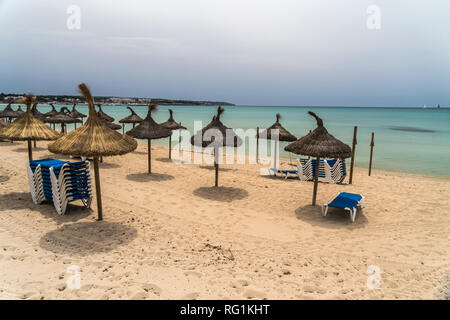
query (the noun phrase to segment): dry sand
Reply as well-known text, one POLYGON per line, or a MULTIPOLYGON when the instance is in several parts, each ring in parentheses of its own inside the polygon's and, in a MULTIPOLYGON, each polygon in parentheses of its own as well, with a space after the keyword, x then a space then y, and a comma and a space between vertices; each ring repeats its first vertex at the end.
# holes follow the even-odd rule
MULTIPOLYGON (((366 195, 366 207, 353 224, 346 213, 334 210, 325 218, 320 215, 320 208, 310 206, 313 184, 295 179, 286 180, 261 176, 256 165, 225 165, 220 172, 220 189, 213 189, 214 171, 208 166, 174 164, 167 160, 167 148, 153 145, 153 175, 145 175, 147 162, 145 145, 140 145, 137 151, 121 157, 106 158, 101 168, 104 221, 96 222, 96 202, 89 211, 75 201, 65 216, 59 216, 51 204, 34 205, 29 194, 25 165, 27 158, 26 143, 0 142, 0 299, 249 299, 396 299, 449 298, 449 244, 450 180, 374 170, 372 177, 367 177, 367 169, 357 168, 353 185, 319 184, 318 204, 329 201, 340 191, 357 192, 366 195), (67 288, 68 266, 77 265, 81 270, 81 288, 77 290, 67 288), (368 268, 373 264, 381 269, 381 288, 377 290, 367 288, 368 268)), ((39 142, 33 158, 53 157, 65 159, 48 153, 45 142, 39 142)))

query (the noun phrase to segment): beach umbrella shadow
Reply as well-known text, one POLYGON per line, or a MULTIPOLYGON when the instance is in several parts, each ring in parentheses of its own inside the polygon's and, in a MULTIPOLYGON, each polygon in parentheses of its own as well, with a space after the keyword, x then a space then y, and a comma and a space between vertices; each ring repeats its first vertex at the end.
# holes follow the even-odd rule
POLYGON ((92 210, 85 208, 82 204, 68 203, 67 212, 65 215, 58 215, 52 202, 44 202, 41 204, 35 205, 32 201, 30 193, 26 192, 13 192, 11 193, 0 195, 0 211, 13 210, 20 210, 27 209, 33 212, 38 212, 46 218, 54 220, 58 224, 69 222, 75 222, 88 216, 91 214, 92 210))
POLYGON ((157 158, 156 160, 160 162, 163 162, 168 163, 173 162, 172 159, 168 158, 157 158))
MULTIPOLYGON (((215 170, 215 169, 214 165, 202 165, 204 166, 199 166, 199 168, 209 170, 215 170)), ((235 169, 227 168, 219 167, 218 170, 219 171, 223 172, 230 171, 234 170, 235 169)))
POLYGON ((194 190, 193 193, 196 196, 206 199, 215 201, 226 202, 231 202, 235 200, 240 200, 248 197, 248 193, 245 189, 232 187, 201 187, 194 190))
POLYGON ((40 247, 48 251, 58 254, 71 254, 83 256, 104 252, 107 252, 129 243, 137 237, 137 230, 133 227, 114 222, 100 221, 95 222, 83 222, 68 224, 47 233, 39 240, 40 247))
POLYGON ((13 210, 31 209, 34 205, 32 201, 30 193, 24 192, 13 192, 5 194, 0 194, 0 211, 13 210))
POLYGON ((340 209, 330 207, 328 210, 327 216, 323 217, 321 213, 321 208, 316 206, 308 205, 306 206, 300 207, 295 210, 296 218, 312 225, 326 228, 335 229, 340 229, 344 227, 348 227, 352 229, 357 228, 364 227, 368 220, 363 211, 358 210, 355 222, 351 222, 348 212, 340 209))
MULTIPOLYGON (((28 152, 28 148, 22 147, 14 149, 11 151, 18 152, 28 152)), ((34 150, 32 151, 43 151, 47 150, 46 148, 37 147, 32 149, 34 150)))
POLYGON ((137 173, 133 174, 129 174, 126 178, 131 181, 140 182, 158 181, 162 181, 173 180, 174 176, 166 174, 157 173, 153 173, 150 175, 147 173, 137 173))
POLYGON ((102 169, 114 169, 122 167, 118 164, 114 163, 100 162, 99 167, 102 169))

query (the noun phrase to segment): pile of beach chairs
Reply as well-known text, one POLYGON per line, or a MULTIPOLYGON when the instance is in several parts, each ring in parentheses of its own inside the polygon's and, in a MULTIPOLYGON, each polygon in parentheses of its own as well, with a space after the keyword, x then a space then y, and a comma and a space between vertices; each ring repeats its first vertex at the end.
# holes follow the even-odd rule
POLYGON ((38 160, 27 162, 27 169, 30 191, 34 203, 39 204, 45 201, 49 201, 53 203, 59 215, 65 214, 68 203, 77 200, 81 200, 84 206, 90 208, 92 200, 92 190, 89 163, 88 161, 74 162, 69 162, 51 159, 38 160))
MULTIPOLYGON (((319 178, 323 178, 329 183, 335 184, 338 183, 342 183, 346 176, 346 167, 345 160, 339 159, 321 159, 319 167, 319 178)), ((297 170, 278 170, 270 169, 274 172, 280 173, 284 175, 286 179, 290 176, 295 175, 302 181, 309 181, 313 180, 316 172, 317 164, 316 166, 317 160, 315 159, 306 159, 298 158, 297 161, 297 170)))

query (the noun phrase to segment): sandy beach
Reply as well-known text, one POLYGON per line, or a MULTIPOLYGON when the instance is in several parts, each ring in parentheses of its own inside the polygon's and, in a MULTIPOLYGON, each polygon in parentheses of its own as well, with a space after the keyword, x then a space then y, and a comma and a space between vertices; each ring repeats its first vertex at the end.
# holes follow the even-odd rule
MULTIPOLYGON (((0 142, 0 299, 441 299, 450 297, 449 240, 450 180, 377 170, 368 178, 366 168, 356 168, 353 185, 337 185, 319 183, 318 204, 328 202, 340 191, 362 193, 366 199, 366 206, 352 224, 347 213, 332 209, 327 217, 321 217, 319 206, 311 207, 313 183, 260 176, 258 165, 221 165, 219 189, 214 189, 214 172, 210 166, 175 164, 167 159, 168 149, 154 144, 152 151, 152 176, 146 174, 147 158, 146 145, 140 145, 136 151, 123 156, 105 158, 100 166, 104 221, 96 222, 96 201, 92 202, 92 210, 85 209, 80 202, 73 202, 65 216, 59 216, 52 204, 34 205, 30 197, 25 167, 27 156, 26 143, 0 142), (77 265, 81 271, 81 289, 68 288, 66 282, 70 275, 66 269, 77 265), (368 289, 368 266, 380 267, 381 289, 368 289)), ((38 142, 38 149, 34 149, 34 158, 69 158, 50 154, 44 142, 38 142)), ((282 166, 288 167, 289 159, 282 159, 282 166)))

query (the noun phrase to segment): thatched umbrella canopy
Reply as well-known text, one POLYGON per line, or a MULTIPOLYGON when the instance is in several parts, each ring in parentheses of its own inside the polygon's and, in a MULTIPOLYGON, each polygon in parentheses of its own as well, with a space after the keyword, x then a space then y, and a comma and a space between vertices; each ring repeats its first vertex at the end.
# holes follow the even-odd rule
POLYGON ((223 108, 219 106, 217 111, 217 115, 213 117, 212 121, 206 126, 201 130, 196 133, 191 138, 191 144, 196 146, 207 147, 214 147, 214 155, 215 177, 215 186, 218 187, 218 172, 219 168, 218 149, 220 147, 239 147, 242 143, 242 139, 237 136, 232 129, 227 127, 220 121, 220 117, 224 110, 223 108))
MULTIPOLYGON (((186 130, 186 127, 182 126, 181 123, 178 123, 174 120, 173 115, 173 111, 172 109, 168 109, 168 110, 170 114, 169 119, 165 122, 161 124, 163 126, 171 130, 171 131, 178 130, 186 130)), ((169 139, 169 159, 171 159, 171 136, 169 139)))
POLYGON ((21 106, 19 106, 17 110, 13 110, 10 106, 9 110, 8 107, 6 107, 2 114, 3 114, 3 117, 11 119, 20 117, 24 112, 21 108, 21 106))
POLYGON ((78 118, 81 119, 86 117, 86 115, 76 110, 76 104, 77 103, 73 104, 72 110, 69 113, 70 116, 74 118, 78 118))
POLYGON ((9 120, 14 117, 16 116, 16 111, 13 110, 11 106, 11 103, 8 103, 8 104, 3 111, 0 112, 0 118, 8 118, 9 120))
POLYGON ((329 133, 323 125, 323 121, 313 112, 309 111, 308 113, 316 119, 317 123, 317 128, 305 136, 292 143, 285 147, 285 150, 296 154, 309 156, 317 158, 316 163, 316 167, 314 181, 313 199, 312 204, 315 205, 316 201, 320 158, 335 158, 344 159, 350 157, 352 153, 350 146, 337 139, 329 133))
MULTIPOLYGON (((8 123, 7 123, 2 119, 0 119, 0 131, 8 125, 8 123)), ((0 138, 0 142, 4 141, 4 140, 0 138)))
POLYGON ((272 137, 271 136, 272 130, 279 130, 278 139, 280 141, 291 142, 297 140, 297 138, 282 126, 279 121, 281 117, 280 113, 276 113, 276 121, 273 125, 266 129, 261 132, 262 136, 266 138, 267 139, 271 139, 272 137))
POLYGON ((75 123, 79 123, 83 122, 79 119, 71 117, 68 113, 70 113, 70 111, 66 108, 68 107, 63 107, 59 113, 46 119, 46 122, 56 124, 60 124, 61 126, 61 133, 65 133, 66 124, 75 123))
MULTIPOLYGON (((43 114, 45 118, 44 119, 43 121, 46 123, 50 123, 47 120, 51 117, 55 116, 55 115, 59 114, 59 111, 57 111, 53 103, 49 103, 49 104, 52 108, 52 110, 48 112, 43 114)), ((53 129, 55 129, 55 125, 53 122, 53 129)))
MULTIPOLYGON (((76 103, 74 103, 72 109, 72 110, 67 114, 73 118, 80 119, 81 119, 81 123, 83 122, 83 118, 87 117, 86 116, 86 115, 82 113, 77 111, 75 107, 76 107, 76 103)), ((76 122, 75 124, 75 130, 76 128, 76 122)))
POLYGON ((45 116, 44 114, 40 112, 37 108, 38 103, 36 101, 31 108, 31 113, 32 113, 34 117, 42 121, 44 121, 46 117, 45 116))
POLYGON ((276 115, 276 121, 273 125, 268 128, 257 133, 257 145, 259 142, 259 138, 267 139, 269 140, 273 140, 275 139, 272 139, 272 130, 278 130, 278 140, 275 140, 275 147, 274 150, 275 150, 274 157, 274 168, 277 168, 277 164, 276 162, 277 158, 278 146, 278 141, 292 142, 293 141, 297 140, 297 138, 282 126, 280 123, 281 116, 278 112, 276 115))
POLYGON ((104 125, 113 130, 119 130, 123 127, 122 126, 113 122, 109 122, 105 120, 101 119, 100 118, 100 122, 104 125))
POLYGON ((52 110, 44 114, 45 117, 51 117, 58 114, 60 112, 58 111, 57 111, 54 105, 54 104, 51 103, 49 104, 52 108, 52 110))
POLYGON ((99 111, 97 113, 99 118, 108 122, 113 122, 114 120, 114 118, 110 116, 103 112, 102 108, 100 104, 97 104, 97 105, 99 109, 99 111))
POLYGON ((135 150, 137 146, 137 141, 127 135, 123 135, 101 124, 94 106, 94 101, 89 89, 83 82, 78 86, 81 92, 84 96, 89 105, 89 117, 83 125, 61 137, 47 147, 51 152, 59 154, 90 157, 94 157, 94 167, 98 212, 98 220, 102 220, 102 210, 101 193, 99 175, 99 157, 106 156, 122 155, 135 150))
POLYGON ((17 118, 21 116, 21 115, 25 113, 22 109, 20 105, 19 105, 17 110, 15 111, 10 112, 11 118, 17 118))
MULTIPOLYGON (((119 123, 125 124, 126 123, 131 123, 133 124, 133 128, 135 128, 136 123, 139 123, 143 121, 143 119, 138 115, 135 112, 131 107, 127 106, 127 110, 128 108, 131 112, 132 113, 128 116, 120 120, 119 119, 119 123)), ((123 127, 123 131, 125 127, 125 125, 124 124, 123 127)))
POLYGON ((20 100, 21 103, 25 103, 27 106, 27 111, 24 113, 12 123, 0 131, 0 137, 11 140, 28 141, 28 146, 29 160, 32 161, 32 156, 31 141, 33 140, 37 141, 42 140, 54 140, 58 138, 59 134, 46 125, 40 120, 34 117, 31 112, 31 106, 34 101, 34 95, 30 94, 27 94, 24 99, 20 100))
POLYGON ((151 103, 148 107, 148 113, 145 119, 141 122, 134 128, 127 132, 127 134, 137 139, 148 139, 148 173, 151 174, 151 140, 163 138, 167 137, 171 135, 171 131, 168 129, 155 122, 151 115, 151 113, 157 110, 157 105, 151 103))

